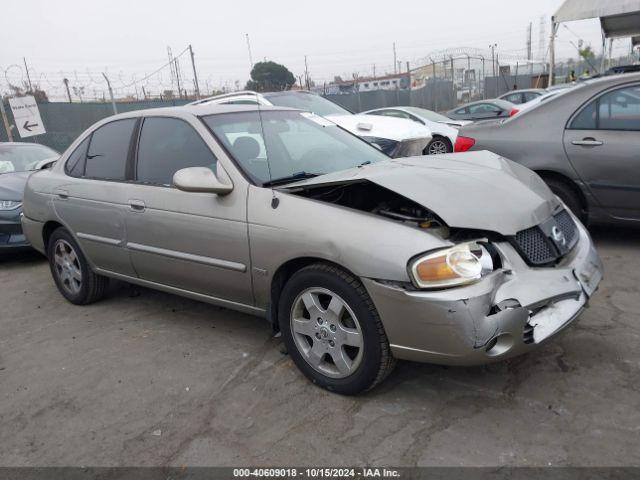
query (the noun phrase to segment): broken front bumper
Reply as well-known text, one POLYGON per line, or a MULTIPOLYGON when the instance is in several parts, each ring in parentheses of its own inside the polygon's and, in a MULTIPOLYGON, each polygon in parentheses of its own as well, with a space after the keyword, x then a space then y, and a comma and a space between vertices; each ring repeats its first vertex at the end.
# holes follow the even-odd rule
POLYGON ((368 279, 363 280, 383 322, 394 355, 399 359, 455 365, 470 365, 488 363, 525 353, 556 334, 577 318, 598 286, 603 276, 603 266, 586 229, 579 224, 579 240, 571 252, 555 268, 530 268, 508 242, 495 244, 503 259, 503 268, 487 276, 480 282, 470 286, 438 291, 410 291, 399 286, 368 279))

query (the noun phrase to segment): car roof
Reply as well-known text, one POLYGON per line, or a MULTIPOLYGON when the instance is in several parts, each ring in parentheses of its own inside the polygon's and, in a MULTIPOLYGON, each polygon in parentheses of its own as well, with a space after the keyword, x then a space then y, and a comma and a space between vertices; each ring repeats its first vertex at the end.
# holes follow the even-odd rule
POLYGON ((526 89, 519 89, 513 90, 506 92, 498 97, 498 98, 515 93, 519 93, 534 92, 534 93, 541 92, 546 92, 546 89, 542 88, 530 88, 526 89))
POLYGON ((116 119, 133 118, 144 116, 160 116, 164 115, 173 116, 173 115, 180 116, 186 113, 196 116, 204 116, 229 113, 261 111, 296 111, 294 108, 257 105, 220 104, 212 103, 203 103, 194 105, 190 104, 179 106, 166 107, 137 110, 115 115, 107 118, 110 120, 116 119))

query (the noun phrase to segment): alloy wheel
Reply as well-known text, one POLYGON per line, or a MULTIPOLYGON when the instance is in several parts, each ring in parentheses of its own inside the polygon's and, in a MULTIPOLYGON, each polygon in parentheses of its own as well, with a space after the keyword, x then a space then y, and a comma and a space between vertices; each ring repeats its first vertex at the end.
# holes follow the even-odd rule
POLYGON ((428 155, 444 154, 448 152, 448 148, 446 143, 442 140, 434 140, 434 141, 430 143, 428 149, 428 155))
POLYGON ((364 347, 363 334, 360 325, 353 311, 341 297, 327 289, 314 287, 306 289, 297 296, 293 303, 290 316, 290 326, 295 345, 302 356, 311 367, 322 374, 332 378, 345 378, 352 374, 358 367, 362 360, 364 347))
POLYGON ((60 239, 56 241, 54 248, 54 261, 55 271, 60 282, 64 289, 70 293, 75 295, 79 292, 82 286, 82 273, 78 257, 73 247, 66 240, 60 239))

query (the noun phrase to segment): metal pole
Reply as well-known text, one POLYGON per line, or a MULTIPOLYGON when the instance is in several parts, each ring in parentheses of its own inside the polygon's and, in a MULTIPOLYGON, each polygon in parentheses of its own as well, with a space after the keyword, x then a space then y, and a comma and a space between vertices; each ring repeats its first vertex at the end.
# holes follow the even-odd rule
POLYGON ((31 93, 33 93, 33 89, 30 77, 29 71, 25 57, 23 57, 23 59, 25 67, 26 74, 28 81, 29 89, 31 93))
POLYGON ((250 66, 252 70, 253 69, 254 63, 253 63, 251 50, 250 41, 248 33, 246 34, 245 34, 248 51, 249 58, 250 62, 250 66))
POLYGON ((550 57, 549 64, 548 85, 549 87, 553 85, 554 78, 555 58, 555 37, 557 25, 553 16, 550 23, 552 23, 551 28, 551 32, 549 48, 550 57))
POLYGON ((13 142, 13 137, 10 124, 7 116, 4 104, 4 100, 1 95, 0 98, 0 114, 1 114, 4 126, 7 133, 7 137, 9 142, 13 142))
POLYGON ((179 98, 182 98, 182 92, 180 84, 180 76, 178 72, 178 60, 176 57, 174 60, 176 75, 177 86, 179 98))
POLYGON ((190 43, 189 48, 190 54, 193 72, 194 78, 194 82, 196 99, 200 99, 200 93, 197 75, 195 63, 193 50, 191 45, 190 43))
POLYGON ((306 89, 309 90, 310 88, 309 82, 308 67, 307 61, 307 57, 305 54, 304 58, 305 70, 305 81, 306 89))
POLYGON ((110 97, 114 114, 118 113, 114 97, 112 88, 109 80, 105 73, 103 72, 102 74, 107 84, 110 97))
POLYGON ((63 82, 65 85, 69 103, 72 103, 72 100, 69 87, 69 81, 66 77, 65 79, 64 77, 63 82))
POLYGON ((396 49, 396 45, 394 41, 393 46, 394 66, 394 73, 398 74, 397 73, 397 60, 396 49))

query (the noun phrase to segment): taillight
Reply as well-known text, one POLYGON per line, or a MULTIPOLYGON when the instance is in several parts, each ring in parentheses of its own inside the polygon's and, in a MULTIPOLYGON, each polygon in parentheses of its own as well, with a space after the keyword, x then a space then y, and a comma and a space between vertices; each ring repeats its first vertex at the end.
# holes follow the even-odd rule
POLYGON ((512 108, 509 115, 510 117, 516 115, 520 110, 516 108, 512 108))
POLYGON ((464 152, 468 150, 475 145, 475 139, 467 137, 462 136, 458 136, 456 140, 454 148, 454 152, 464 152))

